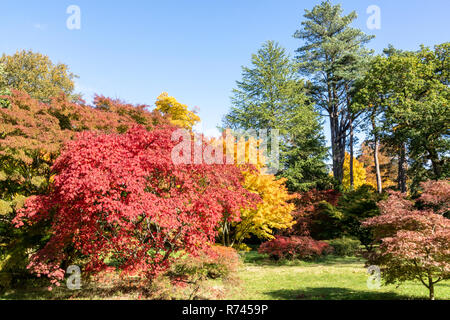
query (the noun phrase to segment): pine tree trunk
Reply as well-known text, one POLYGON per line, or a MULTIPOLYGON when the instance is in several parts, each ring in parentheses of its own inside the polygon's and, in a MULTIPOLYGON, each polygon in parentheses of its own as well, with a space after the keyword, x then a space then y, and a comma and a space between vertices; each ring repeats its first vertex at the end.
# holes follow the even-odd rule
POLYGON ((335 119, 333 115, 331 113, 330 115, 330 123, 331 139, 332 159, 332 169, 334 178, 338 180, 337 163, 338 165, 338 151, 336 137, 336 126, 337 124, 335 119))
POLYGON ((345 159, 346 143, 345 132, 343 132, 339 127, 339 129, 338 133, 340 137, 338 140, 338 164, 337 162, 338 174, 340 184, 342 184, 344 174, 344 170, 343 170, 345 159))
POLYGON ((333 167, 333 175, 337 181, 340 186, 342 184, 343 176, 343 168, 345 157, 345 138, 346 137, 342 138, 343 134, 341 132, 339 125, 338 118, 336 117, 330 116, 331 138, 332 147, 333 167))
POLYGON ((406 185, 406 148, 404 143, 402 143, 400 147, 399 154, 398 175, 398 186, 399 190, 403 193, 406 193, 407 190, 406 185))
POLYGON ((351 119, 350 126, 350 142, 349 140, 350 147, 350 173, 349 171, 350 177, 350 187, 352 191, 354 188, 354 166, 353 159, 354 155, 353 142, 354 144, 353 136, 354 132, 353 131, 353 122, 351 119))

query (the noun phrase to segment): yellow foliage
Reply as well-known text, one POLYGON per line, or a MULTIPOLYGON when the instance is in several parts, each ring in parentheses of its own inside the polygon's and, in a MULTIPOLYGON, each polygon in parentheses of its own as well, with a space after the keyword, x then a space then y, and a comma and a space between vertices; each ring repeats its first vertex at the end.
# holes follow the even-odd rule
MULTIPOLYGON (((378 154, 378 158, 380 167, 380 171, 382 183, 382 188, 384 189, 398 185, 394 182, 397 177, 398 166, 391 156, 384 152, 381 145, 378 154)), ((359 162, 363 163, 366 171, 366 178, 367 184, 377 189, 376 170, 374 160, 374 152, 372 148, 365 143, 363 143, 361 147, 362 152, 358 159, 359 162)))
POLYGON ((0 199, 0 215, 6 215, 11 213, 12 212, 12 208, 11 207, 10 202, 0 199))
POLYGON ((223 146, 223 154, 227 156, 227 160, 230 156, 233 160, 233 162, 226 162, 229 163, 233 163, 238 166, 247 164, 251 164, 260 169, 264 167, 265 162, 265 158, 263 154, 263 151, 259 149, 260 145, 262 142, 261 140, 257 140, 253 137, 249 137, 246 141, 245 137, 241 137, 236 143, 234 137, 228 128, 224 133, 219 139, 214 138, 213 137, 209 143, 216 148, 223 146), (230 147, 228 147, 229 144, 234 144, 230 147), (231 141, 228 139, 232 139, 231 141))
POLYGON ((180 103, 173 97, 168 96, 168 93, 164 92, 157 99, 156 104, 156 110, 158 110, 164 114, 170 117, 171 123, 177 126, 191 130, 196 123, 200 121, 200 118, 193 112, 188 110, 188 106, 180 103))
POLYGON ((273 175, 266 175, 261 172, 243 172, 245 179, 244 187, 250 191, 259 194, 263 200, 258 205, 256 209, 243 209, 241 212, 241 221, 235 223, 236 231, 236 240, 240 243, 252 234, 261 239, 273 239, 272 229, 285 229, 291 227, 294 223, 291 213, 295 208, 294 204, 287 202, 295 196, 289 194, 285 186, 286 179, 278 179, 273 175))
POLYGON ((294 209, 295 205, 289 202, 294 196, 290 195, 285 185, 286 179, 278 179, 273 175, 266 175, 264 166, 265 160, 261 149, 259 150, 261 141, 251 137, 246 140, 242 136, 234 145, 232 150, 227 150, 225 140, 224 145, 224 152, 228 154, 232 151, 236 165, 240 166, 244 164, 253 164, 257 170, 249 170, 247 166, 242 166, 243 174, 245 178, 244 187, 250 191, 260 195, 262 200, 254 209, 245 208, 241 210, 241 220, 233 224, 235 228, 235 240, 238 245, 242 245, 242 241, 247 238, 252 234, 261 239, 273 239, 272 229, 285 229, 291 227, 294 223, 291 213, 294 209))
POLYGON ((227 221, 223 222, 221 238, 222 237, 224 245, 232 245, 242 250, 247 247, 241 242, 253 234, 261 239, 273 239, 273 229, 285 229, 291 227, 294 223, 291 213, 296 206, 288 201, 294 199, 295 195, 290 195, 285 185, 286 179, 278 179, 273 175, 265 174, 265 159, 261 149, 259 150, 261 142, 252 137, 248 139, 241 137, 237 142, 227 129, 224 135, 219 139, 212 139, 209 143, 216 148, 223 147, 223 154, 233 159, 233 162, 226 163, 232 163, 241 168, 244 179, 244 187, 251 192, 258 194, 262 200, 255 208, 241 208, 241 221, 230 222, 234 230, 231 232, 227 221), (249 164, 253 165, 253 167, 246 166, 249 164))
MULTIPOLYGON (((366 171, 364 167, 363 163, 359 162, 356 158, 353 158, 353 168, 354 184, 354 188, 356 189, 361 186, 365 184, 366 184, 366 171)), ((343 169, 343 187, 347 190, 351 189, 350 188, 350 154, 346 153, 345 155, 345 159, 343 169)))

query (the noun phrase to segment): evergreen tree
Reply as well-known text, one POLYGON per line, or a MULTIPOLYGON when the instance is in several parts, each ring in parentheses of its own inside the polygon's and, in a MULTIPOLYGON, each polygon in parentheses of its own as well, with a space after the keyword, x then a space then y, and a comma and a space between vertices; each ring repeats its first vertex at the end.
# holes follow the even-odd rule
POLYGON ((252 56, 252 67, 243 67, 242 80, 237 82, 237 88, 233 90, 232 105, 231 111, 223 118, 223 126, 234 129, 251 130, 278 129, 280 134, 280 162, 282 170, 281 175, 288 179, 287 184, 290 190, 306 190, 313 187, 318 187, 327 177, 324 161, 327 152, 325 146, 318 114, 314 110, 313 106, 307 97, 303 81, 299 80, 295 67, 285 50, 273 41, 267 41, 258 52, 252 56))
MULTIPOLYGON (((343 11, 340 5, 332 5, 328 0, 314 7, 311 11, 307 10, 304 16, 306 20, 301 23, 302 28, 295 33, 294 37, 304 41, 304 45, 297 50, 298 55, 299 71, 310 79, 311 91, 312 96, 318 108, 325 111, 330 121, 332 153, 333 161, 333 174, 338 183, 342 185, 343 173, 343 167, 348 136, 352 133, 355 126, 355 121, 359 114, 354 112, 350 109, 354 81, 362 75, 371 53, 364 46, 374 36, 367 36, 362 31, 350 27, 350 23, 358 17, 354 11, 347 15, 342 15, 343 11)), ((350 141, 350 150, 354 142, 350 141)))

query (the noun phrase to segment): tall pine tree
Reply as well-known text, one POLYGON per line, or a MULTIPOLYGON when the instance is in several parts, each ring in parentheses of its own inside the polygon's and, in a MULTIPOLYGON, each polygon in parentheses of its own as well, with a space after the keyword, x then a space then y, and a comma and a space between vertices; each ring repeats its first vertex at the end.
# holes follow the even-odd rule
MULTIPOLYGON (((294 37, 303 41, 304 45, 297 50, 299 67, 299 72, 307 77, 310 81, 312 96, 318 108, 326 113, 329 118, 330 124, 333 165, 333 174, 338 183, 342 185, 343 173, 343 167, 348 136, 352 133, 358 113, 354 113, 351 109, 352 89, 354 81, 362 75, 366 64, 371 55, 370 51, 365 48, 365 44, 374 37, 366 35, 360 30, 350 27, 350 23, 358 17, 354 11, 347 15, 342 15, 343 11, 340 5, 332 5, 328 0, 314 7, 311 11, 306 10, 305 19, 301 24, 302 28, 295 33, 294 37)), ((351 140, 350 149, 353 143, 351 140)))

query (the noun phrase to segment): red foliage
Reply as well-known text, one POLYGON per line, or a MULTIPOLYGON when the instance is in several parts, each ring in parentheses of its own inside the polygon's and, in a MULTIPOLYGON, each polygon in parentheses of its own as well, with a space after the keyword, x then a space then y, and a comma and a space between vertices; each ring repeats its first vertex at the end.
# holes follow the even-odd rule
POLYGON ((226 278, 237 272, 241 262, 240 257, 236 250, 232 247, 218 246, 214 245, 206 248, 196 256, 190 256, 186 257, 175 264, 173 270, 169 274, 173 281, 181 283, 190 281, 194 278, 210 278, 214 279, 221 278, 226 278))
POLYGON ((420 195, 419 201, 425 204, 425 206, 431 207, 436 213, 445 215, 449 213, 450 209, 450 180, 433 181, 431 180, 421 184, 422 189, 426 191, 420 195))
POLYGON ((207 251, 207 255, 209 258, 210 263, 215 263, 223 265, 228 271, 228 273, 236 272, 240 264, 240 257, 236 250, 231 247, 227 247, 219 245, 211 246, 207 251))
POLYGON ((296 223, 291 229, 283 233, 283 235, 311 236, 311 232, 314 227, 314 220, 318 220, 321 212, 320 203, 324 201, 329 203, 334 206, 337 205, 339 198, 341 194, 335 190, 327 190, 321 191, 314 189, 297 195, 297 197, 293 200, 296 206, 296 210, 292 214, 296 223))
POLYGON ((275 239, 264 243, 260 246, 258 252, 268 254, 271 258, 276 260, 285 259, 300 259, 309 260, 322 255, 331 253, 333 249, 328 243, 321 241, 317 241, 309 237, 292 236, 292 237, 277 236, 275 239))
POLYGON ((60 268, 61 262, 68 257, 65 249, 71 246, 89 260, 83 272, 97 272, 106 268, 105 258, 111 260, 127 274, 139 272, 148 279, 165 270, 175 258, 173 253, 181 251, 195 255, 215 240, 217 227, 225 212, 233 219, 239 220, 240 208, 254 204, 260 199, 242 187, 243 177, 239 168, 233 165, 173 164, 170 152, 178 142, 170 140, 175 127, 168 126, 151 131, 138 127, 131 129, 125 134, 100 134, 92 132, 81 132, 77 140, 68 143, 52 169, 57 172, 50 195, 30 197, 13 222, 19 227, 25 223, 35 223, 49 218, 52 224, 52 235, 46 246, 31 257, 30 269, 39 274, 47 274, 55 283, 63 277, 64 273, 60 268))
POLYGON ((64 94, 52 99, 50 103, 46 104, 32 98, 26 93, 19 91, 13 90, 11 96, 6 97, 10 103, 9 108, 0 108, 0 120, 3 136, 0 148, 0 156, 8 157, 16 161, 15 165, 30 166, 33 162, 40 163, 47 161, 42 158, 44 154, 49 154, 53 157, 57 155, 62 145, 67 141, 74 138, 77 132, 88 130, 99 131, 111 133, 121 133, 138 124, 143 125, 149 130, 157 125, 166 125, 170 122, 157 111, 148 111, 147 106, 136 106, 103 97, 95 97, 95 108, 81 103, 70 102, 64 94), (37 162, 34 157, 41 157, 37 162), (106 105, 110 107, 101 107, 106 105))
POLYGON ((369 256, 369 262, 380 266, 387 283, 392 283, 418 279, 430 289, 430 294, 432 298, 434 284, 444 279, 450 279, 450 220, 442 215, 442 208, 448 208, 449 204, 448 192, 449 188, 448 181, 431 181, 422 184, 423 192, 417 203, 408 200, 405 195, 398 192, 391 192, 390 197, 386 200, 379 203, 381 215, 367 220, 362 224, 373 228, 376 239, 381 241, 379 249, 369 256))

